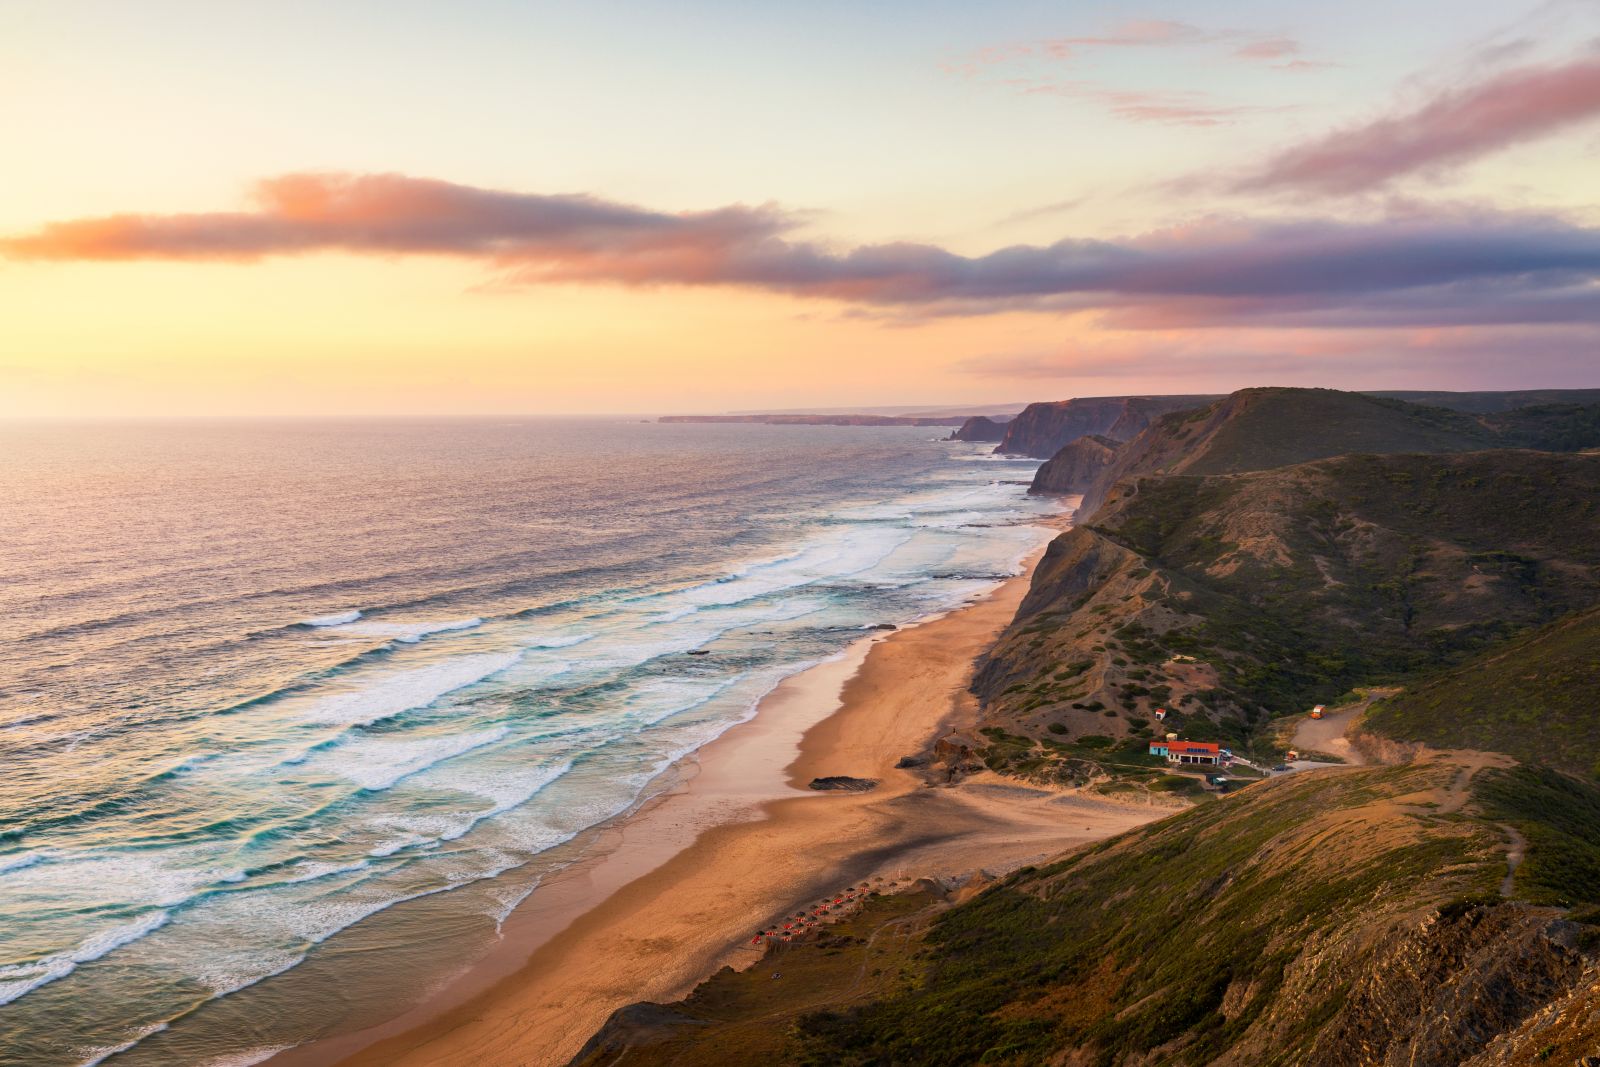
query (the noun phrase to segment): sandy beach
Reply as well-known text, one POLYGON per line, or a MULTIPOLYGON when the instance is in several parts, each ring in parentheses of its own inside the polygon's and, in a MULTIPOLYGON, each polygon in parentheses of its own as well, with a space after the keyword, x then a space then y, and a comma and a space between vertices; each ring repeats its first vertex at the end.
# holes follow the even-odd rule
POLYGON ((978 709, 966 689, 974 661, 1009 621, 1026 590, 1036 555, 1022 573, 979 602, 917 626, 864 639, 839 658, 788 679, 762 702, 757 715, 704 748, 686 784, 610 832, 604 847, 539 888, 508 922, 502 949, 459 981, 387 1025, 294 1049, 273 1059, 275 1067, 340 1063, 358 1067, 485 1067, 566 1063, 615 1009, 634 1001, 675 999, 723 965, 748 966, 761 956, 749 943, 752 932, 806 900, 872 875, 956 875, 977 870, 999 873, 1166 814, 1162 809, 1125 806, 1024 786, 983 773, 954 786, 929 785, 919 772, 894 767, 901 757, 923 751, 944 732, 970 725, 978 709), (874 777, 881 784, 869 793, 817 792, 804 787, 816 776, 874 777))

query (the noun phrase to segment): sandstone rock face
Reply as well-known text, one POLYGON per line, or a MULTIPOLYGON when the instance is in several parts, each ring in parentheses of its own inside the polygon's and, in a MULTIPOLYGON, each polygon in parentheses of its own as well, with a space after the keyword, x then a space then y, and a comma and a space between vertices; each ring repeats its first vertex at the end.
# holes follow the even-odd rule
POLYGON ((1552 910, 1511 904, 1472 908, 1457 915, 1439 917, 1378 953, 1352 988, 1341 1012, 1318 1037, 1310 1062, 1382 1064, 1386 1067, 1450 1067, 1464 1062, 1574 984, 1585 969, 1582 956, 1569 945, 1574 926, 1558 918, 1552 910))
POLYGON ((997 452, 1048 458, 1064 446, 1088 434, 1101 434, 1120 441, 1134 437, 1161 414, 1204 406, 1219 397, 1198 395, 1077 398, 1064 401, 1031 404, 1009 423, 997 452))
POLYGON ((1029 490, 1029 494, 1081 494, 1087 491, 1115 460, 1120 443, 1106 436, 1090 434, 1063 447, 1037 471, 1029 490))

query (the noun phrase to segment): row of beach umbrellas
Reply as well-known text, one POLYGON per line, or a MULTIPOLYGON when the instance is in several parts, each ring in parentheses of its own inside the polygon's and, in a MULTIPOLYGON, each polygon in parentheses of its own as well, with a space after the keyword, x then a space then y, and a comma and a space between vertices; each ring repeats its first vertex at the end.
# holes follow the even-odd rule
POLYGON ((858 885, 849 886, 832 896, 823 898, 791 916, 786 916, 782 921, 759 931, 750 940, 749 945, 759 945, 776 941, 787 942, 865 900, 868 894, 875 891, 875 887, 885 881, 882 877, 874 877, 858 885))

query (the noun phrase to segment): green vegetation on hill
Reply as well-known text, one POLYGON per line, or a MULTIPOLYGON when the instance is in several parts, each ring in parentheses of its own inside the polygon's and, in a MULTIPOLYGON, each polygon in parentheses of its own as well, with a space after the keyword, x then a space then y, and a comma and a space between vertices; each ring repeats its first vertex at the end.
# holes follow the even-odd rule
POLYGON ((1527 857, 1515 872, 1514 883, 1518 896, 1536 903, 1564 907, 1600 905, 1600 787, 1545 767, 1518 766, 1484 773, 1475 793, 1485 817, 1507 821, 1519 829, 1527 841, 1527 857))
POLYGON ((1148 720, 1157 702, 1175 712, 1186 736, 1251 747, 1266 719, 1332 700, 1356 686, 1413 680, 1487 650, 1522 631, 1600 602, 1600 457, 1505 450, 1449 455, 1354 455, 1272 470, 1224 476, 1148 478, 1050 546, 1017 619, 989 656, 975 683, 990 723, 1041 739, 1052 722, 1076 734, 1132 731, 1098 719, 1096 704, 1127 720, 1148 720), (1055 680, 1063 664, 1092 664, 1067 681, 1055 680))
POLYGON ((1476 414, 1382 397, 1324 389, 1261 388, 1241 390, 1204 408, 1163 416, 1117 453, 1116 458, 1085 491, 1084 514, 1089 515, 1114 494, 1113 488, 1132 479, 1162 474, 1224 474, 1270 469, 1341 455, 1399 453, 1449 453, 1508 448, 1572 451, 1600 445, 1600 404, 1552 403, 1484 414, 1476 414))
POLYGON ((1399 740, 1422 742, 1437 748, 1468 748, 1508 753, 1525 762, 1547 764, 1576 773, 1600 776, 1600 610, 1589 610, 1561 620, 1530 634, 1496 647, 1376 705, 1363 722, 1363 729, 1399 740))
POLYGON ((1036 870, 1025 870, 946 916, 928 936, 936 961, 919 987, 866 1009, 814 1018, 805 1023, 806 1063, 959 1065, 982 1062, 1038 1063, 1067 1048, 1094 1052, 1084 1063, 1119 1063, 1153 1055, 1163 1063, 1205 1063, 1252 1046, 1269 1032, 1281 1062, 1305 1062, 1319 1031, 1339 1010, 1364 956, 1352 929, 1377 922, 1400 925, 1450 900, 1491 890, 1497 878, 1492 836, 1477 826, 1418 813, 1377 829, 1362 824, 1373 809, 1402 795, 1445 785, 1451 770, 1438 767, 1389 768, 1256 786, 1227 801, 1200 807, 1036 870), (1323 961, 1308 969, 1302 956, 1315 943, 1323 961), (1283 1009, 1304 997, 1290 1017, 1283 1009))
POLYGON ((1581 978, 1583 967, 1558 912, 1502 899, 1497 890, 1508 868, 1506 823, 1520 827, 1530 846, 1516 879, 1517 895, 1538 901, 1560 898, 1583 874, 1581 850, 1594 848, 1600 791, 1554 773, 1484 768, 1478 763, 1438 757, 1428 762, 1297 775, 1268 782, 1013 875, 937 916, 910 910, 927 898, 876 904, 829 942, 781 950, 746 974, 719 973, 681 1004, 622 1011, 577 1062, 663 1064, 750 1062, 836 1067, 992 1064, 1273 1064, 1382 1062, 1434 1067, 1461 1064, 1497 1034, 1513 1032, 1581 978))

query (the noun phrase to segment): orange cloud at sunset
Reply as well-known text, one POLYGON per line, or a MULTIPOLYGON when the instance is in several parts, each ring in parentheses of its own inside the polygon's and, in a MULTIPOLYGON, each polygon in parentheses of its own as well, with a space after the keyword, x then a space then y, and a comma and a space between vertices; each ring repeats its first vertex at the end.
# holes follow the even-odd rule
POLYGON ((770 205, 669 213, 582 195, 518 193, 396 175, 293 174, 259 183, 256 211, 117 216, 58 222, 0 243, 0 251, 16 259, 235 261, 326 252, 466 257, 495 270, 501 288, 566 283, 739 287, 798 297, 966 316, 1018 309, 1116 309, 1124 325, 1253 321, 1264 324, 1430 325, 1600 320, 1600 231, 1552 217, 1514 212, 1419 210, 1373 220, 1215 218, 1117 240, 1065 238, 1048 245, 1017 245, 970 257, 930 244, 903 242, 843 249, 794 238, 795 217, 770 205))
POLYGON ((224 15, 176 35, 127 4, 102 9, 95 39, 43 7, 3 25, 9 74, 22 86, 6 116, 16 144, 0 214, 0 412, 617 411, 1015 399, 1080 391, 1218 390, 1262 377, 1356 387, 1437 386, 1455 352, 1467 386, 1589 384, 1582 357, 1600 350, 1600 222, 1590 189, 1600 128, 1600 20, 1592 5, 1556 0, 1495 6, 1353 0, 1339 8, 1223 4, 1212 9, 936 5, 916 18, 855 7, 806 16, 633 6, 623 23, 585 11, 492 5, 461 21, 433 11, 224 15))

